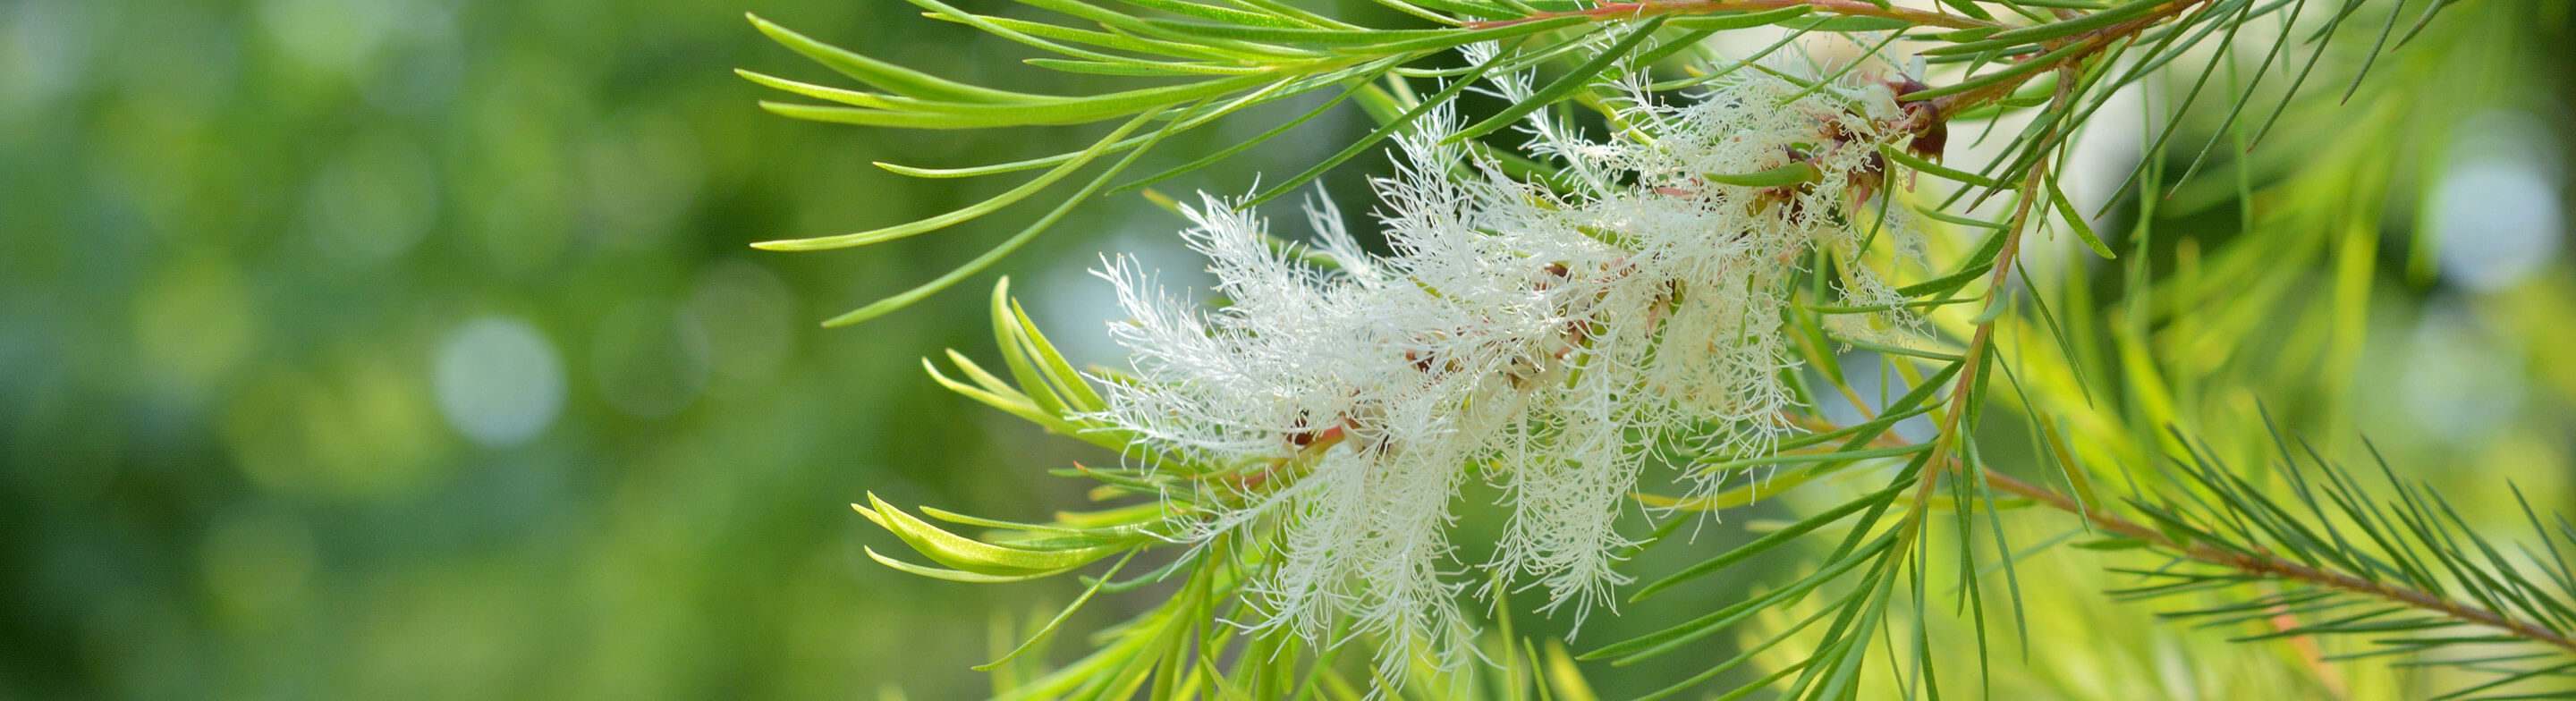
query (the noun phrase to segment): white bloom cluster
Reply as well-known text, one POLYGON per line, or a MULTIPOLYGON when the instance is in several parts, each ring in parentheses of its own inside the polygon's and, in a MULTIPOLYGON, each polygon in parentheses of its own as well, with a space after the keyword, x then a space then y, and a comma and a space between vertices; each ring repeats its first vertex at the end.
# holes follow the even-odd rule
MULTIPOLYGON (((1453 662, 1466 647, 1447 532, 1460 483, 1474 469, 1505 490, 1512 517, 1489 569, 1501 579, 1534 583, 1577 612, 1610 600, 1619 550, 1632 543, 1614 527, 1644 467, 1676 445, 1695 453, 1762 451, 1787 428, 1781 411, 1793 400, 1780 378, 1793 364, 1779 331, 1791 281, 1809 251, 1832 246, 1851 258, 1871 227, 1857 226, 1883 166, 1877 148, 1907 138, 1886 126, 1899 112, 1887 88, 1838 86, 1809 96, 1776 77, 1728 79, 1686 104, 1663 104, 1635 89, 1616 111, 1629 132, 1608 142, 1580 141, 1568 125, 1542 120, 1527 128, 1535 152, 1561 161, 1579 182, 1566 192, 1507 176, 1499 165, 1441 141, 1455 129, 1445 111, 1399 141, 1404 158, 1397 176, 1374 181, 1389 255, 1366 253, 1327 201, 1307 207, 1329 269, 1271 245, 1264 220, 1218 197, 1189 210, 1188 243, 1208 258, 1227 306, 1207 312, 1163 292, 1131 258, 1105 269, 1130 317, 1111 332, 1132 354, 1132 375, 1105 381, 1110 406, 1098 419, 1138 435, 1139 451, 1251 469, 1219 502, 1237 504, 1202 535, 1274 517, 1284 530, 1249 592, 1263 626, 1285 627, 1315 639, 1347 620, 1349 633, 1381 637, 1383 665, 1426 651, 1453 662), (1820 176, 1802 183, 1759 187, 1720 184, 1710 175, 1767 172, 1804 162, 1820 176)), ((1837 287, 1857 304, 1894 302, 1895 293, 1859 272, 1837 287)), ((1505 98, 1529 90, 1524 75, 1495 82, 1505 98)), ((1705 490, 1724 475, 1687 475, 1705 490)))

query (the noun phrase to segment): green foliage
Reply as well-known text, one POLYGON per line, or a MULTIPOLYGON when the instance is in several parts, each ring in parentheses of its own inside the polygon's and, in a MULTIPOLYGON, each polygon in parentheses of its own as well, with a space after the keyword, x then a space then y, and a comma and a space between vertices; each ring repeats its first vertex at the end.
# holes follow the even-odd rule
MULTIPOLYGON (((1580 177, 1487 140, 1533 114, 1586 111, 1623 136, 1653 138, 1603 107, 1623 81, 1671 93, 1746 67, 1791 76, 1763 63, 1808 34, 1846 34, 1871 57, 1900 42, 1935 71, 1898 92, 1921 152, 1884 149, 1890 183, 1926 175, 1955 187, 1897 186, 1876 202, 1919 214, 1945 231, 1923 268, 1886 246, 1819 253, 1789 325, 1807 368, 1808 432, 1761 454, 1676 454, 1693 471, 1760 474, 1758 482, 1697 500, 1640 493, 1641 504, 1685 513, 1746 506, 1761 492, 1860 482, 1859 490, 1732 548, 1698 556, 1632 590, 1632 605, 1816 543, 1832 545, 1788 582, 1570 657, 1625 668, 1687 650, 1699 660, 1640 698, 1675 696, 1730 677, 1729 699, 1767 691, 1782 698, 1937 697, 1969 688, 1956 656, 1973 649, 1976 688, 2013 683, 1999 640, 2017 640, 2026 662, 2054 611, 2030 608, 2025 592, 2065 605, 2064 582, 2023 576, 2021 562, 2069 549, 2113 559, 2111 600, 2185 602, 2156 615, 2316 663, 2371 658, 2471 675, 2442 698, 2563 698, 2576 675, 2576 584, 2558 542, 2576 537, 2515 495, 2538 540, 2521 546, 2490 538, 2436 489, 2407 484, 2383 461, 2384 495, 2315 449, 2268 432, 2281 460, 2264 469, 2235 468, 2205 437, 2243 438, 2247 393, 2289 392, 2315 413, 2351 390, 2273 373, 2353 369, 2375 282, 2369 268, 2397 154, 2430 155, 2408 133, 2457 107, 2422 101, 2440 75, 2494 68, 2499 58, 2449 54, 2511 35, 2492 14, 2447 26, 2433 20, 2450 3, 2428 2, 2399 35, 2404 3, 2288 0, 2142 0, 2121 4, 1953 0, 1940 12, 1847 2, 1576 3, 1379 0, 1415 27, 1383 28, 1273 2, 1128 1, 1134 12, 1067 0, 1022 0, 1073 25, 972 14, 927 0, 928 14, 1062 57, 1028 60, 1042 69, 1179 81, 1077 96, 1008 92, 948 81, 821 44, 754 18, 763 33, 883 94, 816 86, 745 72, 758 84, 840 106, 762 103, 782 116, 884 127, 961 129, 1128 120, 1086 149, 1048 158, 961 168, 886 167, 911 177, 954 178, 1050 168, 1019 187, 958 211, 870 232, 761 244, 785 251, 866 245, 965 222, 1031 196, 1107 154, 1126 154, 1035 226, 935 281, 833 321, 870 319, 951 285, 1013 251, 1165 137, 1309 91, 1336 89, 1335 97, 1247 139, 1128 184, 1130 188, 1200 171, 1313 121, 1354 95, 1378 121, 1375 129, 1249 199, 1255 204, 1304 186, 1460 97, 1482 75, 1538 67, 1549 75, 1527 98, 1481 112, 1451 138, 1507 158, 1537 183, 1580 177), (2117 100, 2142 88, 2170 103, 2149 105, 2140 160, 2098 204, 2132 203, 2125 232, 2078 205, 2074 145, 2117 100), (1896 274, 1905 303, 1865 309, 1834 306, 1824 290, 1861 267, 1896 274), (1908 308, 1931 320, 1932 338, 1852 332, 1829 317, 1908 308), (1703 40, 1749 29, 1786 35, 1747 57, 1718 56, 1703 40), (2254 152, 2285 114, 2339 115, 2339 132, 2306 130, 2254 152), (2227 235, 2165 232, 2233 201, 2239 226, 2227 235), (2262 342, 2298 350, 2209 368, 2191 360, 2262 342), (2052 511, 2077 529, 2029 543, 2022 511, 2052 511), (1983 166, 1958 166, 1942 143, 1972 127, 1983 166), (2349 81, 2331 101, 2300 94, 2320 65, 2349 81), (2296 294, 2301 262, 2333 270, 2326 294, 2296 294), (2356 17, 2381 23, 2366 49, 2334 42, 2356 17), (1469 66, 1443 62, 1476 41, 1503 47, 1469 66), (1708 654, 1722 632, 1756 631, 1729 656, 1708 654), (1875 367, 1877 402, 1851 379, 1852 363, 1875 367), (2060 228, 2082 248, 2047 249, 2037 236, 2060 228), (2063 492, 2011 475, 2018 470, 2065 483, 2063 492), (1905 421, 1930 422, 1929 437, 1901 435, 1905 421), (2183 159, 2178 135, 2205 139, 2183 159), (1961 630, 1932 609, 1945 597, 1961 630), (1838 426, 1828 405, 1861 417, 1838 426), (2367 90, 2374 66, 2392 86, 2367 90)), ((1106 559, 1117 562, 996 666, 1023 657, 1099 593, 1151 586, 1172 592, 1163 604, 1106 630, 1080 660, 999 690, 1000 697, 1088 698, 1349 695, 1370 687, 1473 697, 1550 691, 1498 594, 1489 668, 1454 679, 1427 671, 1411 685, 1352 677, 1333 646, 1219 623, 1246 614, 1240 588, 1271 563, 1266 519, 1188 535, 1220 511, 1177 495, 1281 490, 1329 439, 1285 465, 1205 464, 1167 455, 1156 471, 1056 470, 1095 482, 1093 498, 1123 505, 1034 525, 930 513, 994 530, 977 539, 950 534, 871 497, 859 510, 947 571, 877 556, 896 568, 963 581, 996 582, 1063 574, 1106 559), (1174 550, 1151 574, 1114 580, 1141 552, 1174 550)), ((1092 417, 1102 401, 1087 383, 1120 381, 1110 370, 1077 373, 1000 286, 990 309, 1011 382, 950 351, 963 383, 931 370, 941 384, 1052 431, 1117 451, 1150 449, 1092 417)), ((1795 162, 1769 172, 1704 174, 1711 183, 1792 188, 1820 174, 1795 162)), ((2324 666, 2288 666, 2291 688, 2345 690, 2324 666)), ((1669 551, 1678 516, 1638 548, 1669 551)), ((1855 60, 1809 84, 1817 90, 1861 64, 1855 60)))
POLYGON ((2295 457, 2287 440, 2275 438, 2281 461, 2274 469, 2290 484, 2288 499, 2274 496, 2211 457, 2205 446, 2175 459, 2179 495, 2133 496, 2126 501, 2150 526, 2124 529, 2090 545, 2109 548, 2148 547, 2172 558, 2156 568, 2123 570, 2137 578, 2136 584, 2109 592, 2124 600, 2155 600, 2197 590, 2271 582, 2278 592, 2220 606, 2159 612, 2158 617, 2223 630, 2258 629, 2231 640, 2254 641, 2303 636, 2349 636, 2377 649, 2338 654, 2332 661, 2407 654, 2407 666, 2445 666, 2495 677, 2439 696, 2447 700, 2564 688, 2576 644, 2568 635, 2576 589, 2559 542, 2576 540, 2562 517, 2553 532, 2514 489, 2537 544, 2517 544, 2522 560, 2508 560, 2498 543, 2472 529, 2449 499, 2420 485, 2404 483, 2385 462, 2378 463, 2387 496, 2368 491, 2350 471, 2327 460, 2303 440, 2295 457))
MULTIPOLYGON (((1156 688, 1174 649, 1170 688, 1343 699, 1369 693, 1366 639, 1328 650, 1229 630, 1231 579, 1182 606, 1179 586, 1217 560, 1257 575, 1259 528, 1195 557, 1156 536, 1188 509, 1119 461, 1126 442, 1075 417, 1101 377, 1093 251, 1126 248, 1175 273, 1148 191, 1354 195, 1396 133, 1440 101, 1477 120, 1506 106, 1446 81, 1531 66, 1547 86, 1634 30, 1643 18, 1574 16, 1492 25, 1577 4, 1484 0, 949 3, 38 0, 0 9, 0 432, 1 698, 973 697, 994 688, 1035 698, 1104 668, 1156 688), (927 295, 849 331, 809 323, 937 278, 1065 207, 979 275, 1009 274, 1027 308, 996 315, 977 293, 927 295), (755 99, 928 122, 1057 121, 1106 109, 1074 99, 1247 86, 1078 124, 915 130, 779 120, 755 99), (1052 560, 944 563, 839 505, 852 500, 936 547, 963 538, 1052 560), (952 223, 848 251, 788 255, 743 247, 935 220, 952 223), (968 587, 877 563, 987 578, 1024 577, 1115 548, 1063 574, 968 587), (747 9, 809 35, 792 48, 734 19, 747 9), (1479 66, 1454 48, 1498 41, 1517 59, 1479 66), (1170 127, 1183 125, 1084 197, 1071 196, 1170 127), (1028 350, 993 349, 996 321, 1020 325, 1028 350), (911 365, 932 359, 960 395, 911 365)), ((1767 454, 1672 454, 1703 469, 1769 476, 1695 501, 1655 484, 1639 503, 1671 510, 1632 554, 1621 598, 1758 540, 1762 546, 1571 628, 1518 593, 1470 603, 1490 637, 1465 681, 1412 672, 1402 697, 1634 698, 1705 676, 1677 697, 1781 695, 1819 649, 1876 561, 1864 561, 1800 596, 1625 667, 1588 653, 1793 586, 1864 551, 1915 507, 1902 492, 1853 550, 1827 560, 1947 414, 1980 318, 1993 323, 1979 396, 1943 451, 2151 528, 2149 508, 2304 564, 2259 525, 2295 522, 2400 569, 2336 504, 2306 450, 2291 450, 2327 516, 2308 511, 2257 407, 2351 478, 2460 609, 2565 624, 2524 584, 2562 593, 2558 515, 2576 509, 2566 437, 2576 426, 2576 280, 2561 253, 2497 286, 2453 267, 2511 231, 2515 186, 2565 194, 2571 4, 2544 0, 2194 3, 2071 77, 2049 69, 1948 115, 1946 153, 1891 152, 1887 211, 1936 229, 1921 263, 1879 244, 1849 258, 1909 292, 1897 305, 1798 299, 1808 428, 1767 454), (2469 585, 2413 537, 2364 434, 2452 538, 2469 585), (2175 460, 2224 469, 2290 512, 2234 533, 2228 505, 2175 460), (2032 197, 2016 177, 2061 84, 2084 89, 2032 197), (1870 326, 1890 306, 1926 314, 1923 334, 1870 326)), ((2545 645, 2422 639, 2512 636, 2476 625, 2430 632, 2288 635, 2241 612, 2159 620, 2156 615, 2271 603, 2305 585, 2270 578, 2115 601, 2174 556, 2034 498, 1944 480, 1901 572, 1850 695, 2042 698, 2412 699, 2556 693, 2563 675, 2476 688, 2563 657, 2432 664, 2549 652, 2545 645)), ((2131 6, 2123 0, 1909 2, 1939 23, 1755 1, 1670 4, 1662 25, 1602 72, 1680 98, 1829 46, 1901 55, 2027 28, 2131 6)), ((1901 66, 1935 89, 1978 79, 2052 50, 2035 41, 1901 66)), ((1579 84, 1543 111, 1594 137, 1623 134, 1599 109, 1624 91, 1579 84)), ((1469 146, 1563 192, 1581 187, 1500 128, 1469 146)), ((2293 626, 2330 625, 2340 594, 2282 605, 2293 626)), ((1472 512, 1457 527, 1466 558, 1497 529, 1472 512)))
MULTIPOLYGON (((891 144, 858 130, 789 124, 749 104, 762 91, 723 69, 795 56, 738 22, 743 3, 703 0, 632 3, 275 0, 0 2, 0 341, 0 659, 0 699, 681 697, 868 698, 897 683, 916 700, 966 696, 985 689, 979 635, 991 609, 1024 614, 1028 596, 1061 604, 1082 590, 1070 577, 1000 589, 956 586, 879 567, 861 549, 910 553, 843 506, 862 494, 1022 512, 1061 495, 969 480, 945 467, 1008 456, 1054 464, 1097 455, 1089 445, 1045 440, 946 391, 911 364, 925 349, 989 338, 979 296, 934 300, 870 328, 881 344, 815 328, 829 301, 934 261, 971 258, 993 239, 922 236, 845 258, 761 253, 744 242, 931 216, 989 196, 883 172, 861 159, 1005 161, 1043 155, 1025 142, 952 132, 891 144), (937 626, 960 636, 895 635, 937 626)), ((760 11, 858 43, 971 63, 971 52, 899 3, 761 0, 760 11)))

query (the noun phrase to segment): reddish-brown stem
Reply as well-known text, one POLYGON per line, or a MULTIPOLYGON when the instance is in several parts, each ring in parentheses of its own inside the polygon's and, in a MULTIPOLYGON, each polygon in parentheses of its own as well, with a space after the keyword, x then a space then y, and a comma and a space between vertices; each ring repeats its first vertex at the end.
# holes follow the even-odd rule
POLYGON ((1582 10, 1545 12, 1507 19, 1469 22, 1464 25, 1470 28, 1500 27, 1562 17, 1580 16, 1606 20, 1666 14, 1685 14, 1742 11, 1764 11, 1796 6, 1809 6, 1820 12, 1839 15, 1900 19, 1916 24, 1961 29, 2001 26, 1995 23, 1960 16, 1895 7, 1884 7, 1860 0, 1686 0, 1679 2, 1613 2, 1582 10))
POLYGON ((1992 487, 2083 518, 2100 530, 2145 543, 2154 548, 2192 560, 2249 574, 2304 583, 2382 599, 2439 614, 2461 622, 2510 632, 2518 637, 2576 652, 2576 640, 2533 622, 2460 603, 2429 592, 2317 568, 2258 551, 2249 554, 2202 543, 2180 543, 2159 530, 2078 502, 2069 496, 1986 469, 1982 479, 1992 487))
MULTIPOLYGON (((2033 202, 2047 172, 2046 162, 2034 165, 2021 184, 2021 193, 2003 234, 2004 240, 1995 258, 1987 292, 1989 305, 2006 304, 2005 288, 2017 258, 2019 234, 2033 210, 2033 202)), ((1970 397, 1984 362, 1979 362, 1990 349, 1994 325, 1990 319, 1978 323, 1963 357, 1963 364, 1950 395, 1953 405, 1942 415, 1933 450, 1935 456, 1946 455, 1966 408, 1958 404, 1970 397)), ((1914 503, 1919 507, 1928 503, 1938 478, 1957 462, 1938 458, 1924 472, 1921 484, 1915 494, 1914 503)), ((2061 79, 2054 100, 2062 104, 2072 99, 2071 84, 2061 79)), ((2052 131, 2037 147, 2047 148, 2056 135, 2052 131)))
MULTIPOLYGON (((1637 0, 1629 2, 1609 2, 1581 10, 1538 12, 1519 17, 1465 22, 1463 26, 1473 29, 1500 27, 1565 17, 1583 17, 1604 21, 1660 15, 1766 11, 1801 6, 1832 15, 1897 19, 1919 25, 1956 29, 2007 28, 2005 24, 1944 13, 1881 5, 1863 0, 1687 0, 1671 1, 1637 0)), ((2089 47, 2051 60, 2054 65, 2044 69, 2024 72, 2018 77, 1978 89, 1928 100, 1936 119, 2010 94, 2031 77, 2062 67, 2081 64, 2117 41, 2210 0, 2173 0, 2139 18, 2042 43, 2044 49, 2081 43, 2089 47)))

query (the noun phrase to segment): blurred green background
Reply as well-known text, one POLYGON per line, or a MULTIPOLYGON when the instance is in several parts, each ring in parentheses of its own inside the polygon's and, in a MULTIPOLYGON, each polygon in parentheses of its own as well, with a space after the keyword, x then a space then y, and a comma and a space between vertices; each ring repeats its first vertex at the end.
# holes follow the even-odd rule
MULTIPOLYGON (((893 498, 1022 512, 1075 498, 1033 469, 1075 455, 935 387, 916 361, 949 346, 981 353, 989 343, 980 282, 859 330, 823 331, 816 321, 960 262, 1007 231, 996 224, 845 255, 759 254, 748 241, 880 226, 986 197, 994 184, 909 181, 871 167, 870 160, 946 165, 1037 155, 1069 133, 896 133, 797 123, 760 113, 737 65, 810 76, 812 66, 747 27, 744 10, 968 76, 1008 61, 896 2, 460 2, 441 0, 9 1, 0 8, 0 459, 0 697, 847 696, 898 680, 935 699, 982 685, 966 664, 982 653, 987 610, 1033 591, 961 587, 901 576, 867 562, 858 547, 874 531, 844 506, 872 488, 893 498)), ((1034 247, 1012 273, 1076 287, 1101 239, 1069 236, 1034 247)), ((1118 210, 1099 207, 1064 230, 1100 230, 1118 210)))
MULTIPOLYGON (((908 180, 871 167, 872 159, 939 167, 1060 152, 1094 129, 914 133, 802 124, 761 114, 736 65, 810 78, 821 72, 746 27, 746 9, 828 40, 970 81, 1015 88, 1065 80, 1014 65, 1021 52, 889 2, 770 0, 516 3, 486 0, 0 1, 0 660, 0 697, 849 697, 899 683, 919 699, 976 693, 989 620, 1068 598, 1075 581, 977 588, 902 576, 865 561, 859 546, 886 540, 842 506, 866 493, 1008 517, 1076 503, 1079 484, 1044 477, 1039 468, 1104 459, 936 389, 916 361, 950 347, 989 357, 982 279, 859 329, 820 330, 815 321, 934 275, 1008 233, 1027 211, 862 252, 792 255, 751 252, 749 241, 869 228, 970 204, 1010 183, 908 180)), ((2370 366, 2395 378, 2361 421, 2374 436, 2447 464, 2513 463, 2564 495, 2576 394, 2576 286, 2564 261, 2567 103, 2560 88, 2500 116, 2547 143, 2495 146, 2504 178, 2547 207, 2545 220, 2476 223, 2539 232, 2491 282, 2399 285, 2370 366)), ((1108 358, 1095 333, 1107 297, 1082 273, 1102 250, 1145 250, 1179 272, 1165 216, 1130 198, 1089 208, 1002 267, 1078 360, 1108 358)), ((1177 184, 1240 193, 1256 171, 1303 165, 1362 124, 1347 109, 1226 169, 1177 184)), ((1187 138, 1224 144, 1268 125, 1257 118, 1187 138)))

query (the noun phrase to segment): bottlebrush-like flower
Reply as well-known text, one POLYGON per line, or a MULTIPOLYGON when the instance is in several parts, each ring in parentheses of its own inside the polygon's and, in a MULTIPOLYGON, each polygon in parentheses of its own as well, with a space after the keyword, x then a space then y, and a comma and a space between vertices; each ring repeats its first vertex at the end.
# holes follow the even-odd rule
MULTIPOLYGON (((1580 617, 1626 579, 1612 567, 1630 541, 1614 527, 1642 471, 1679 448, 1694 454, 1762 452, 1788 428, 1781 411, 1793 400, 1780 378, 1793 364, 1778 330, 1797 267, 1819 246, 1856 260, 1875 208, 1857 206, 1879 187, 1882 145, 1905 146, 1892 91, 1882 86, 1833 86, 1814 92, 1748 71, 1684 103, 1666 104, 1637 89, 1616 110, 1621 137, 1595 143, 1570 136, 1571 126, 1541 121, 1528 128, 1532 152, 1561 161, 1576 182, 1571 193, 1508 177, 1497 164, 1441 142, 1455 129, 1445 109, 1399 140, 1403 158, 1396 176, 1374 181, 1389 255, 1365 253, 1327 201, 1308 206, 1328 269, 1270 245, 1264 219, 1216 196, 1189 210, 1188 244, 1207 257, 1227 306, 1208 311, 1164 293, 1132 259, 1117 258, 1104 271, 1130 318, 1110 330, 1132 354, 1132 374, 1106 382, 1109 408, 1095 418, 1138 436, 1137 455, 1182 455, 1197 463, 1238 467, 1253 478, 1204 482, 1223 494, 1189 496, 1198 504, 1225 504, 1197 535, 1204 537, 1270 518, 1281 526, 1246 597, 1260 616, 1248 624, 1322 638, 1338 619, 1386 641, 1379 661, 1391 667, 1424 650, 1455 663, 1468 633, 1456 609, 1465 578, 1449 572, 1451 505, 1471 469, 1502 487, 1513 516, 1489 568, 1504 580, 1535 583, 1580 617)), ((1889 288, 1856 271, 1840 292, 1856 305, 1899 301, 1889 288)), ((1508 97, 1529 91, 1525 76, 1505 76, 1488 87, 1508 97)), ((1695 472, 1685 476, 1705 491, 1728 476, 1695 472)), ((1895 241, 1911 235, 1894 221, 1877 235, 1895 241)))

